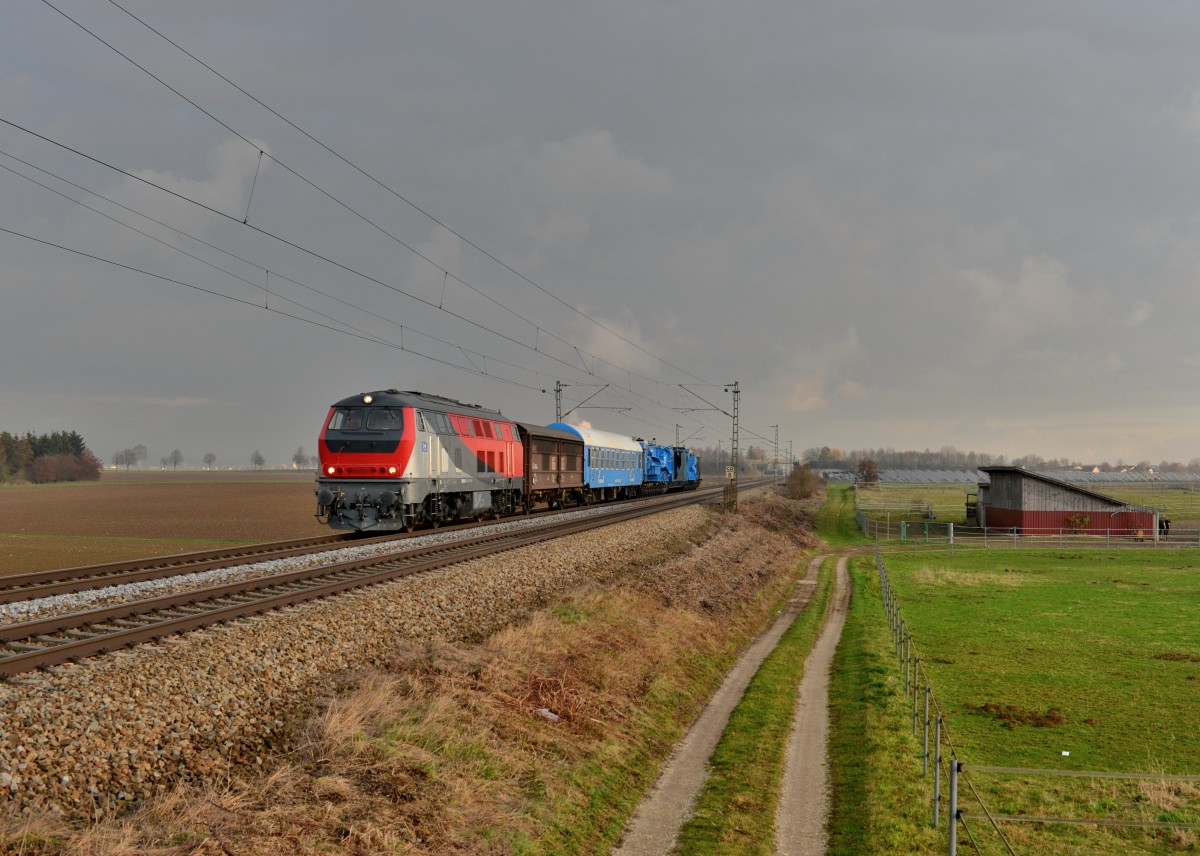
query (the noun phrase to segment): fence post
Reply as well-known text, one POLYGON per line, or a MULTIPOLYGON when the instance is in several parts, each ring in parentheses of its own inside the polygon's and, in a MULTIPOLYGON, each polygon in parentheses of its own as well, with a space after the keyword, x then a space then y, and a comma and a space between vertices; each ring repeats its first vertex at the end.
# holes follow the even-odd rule
POLYGON ((940 735, 942 718, 940 715, 936 717, 935 726, 935 746, 934 753, 935 757, 934 772, 933 820, 933 827, 937 828, 939 824, 940 802, 940 763, 941 759, 940 748, 940 735))
POLYGON ((923 769, 922 774, 924 778, 928 773, 929 749, 929 703, 930 687, 927 683, 924 688, 924 705, 923 728, 923 769))
POLYGON ((912 697, 912 735, 915 737, 917 733, 918 709, 919 656, 913 657, 913 675, 912 684, 913 688, 912 697))
POLYGON ((904 654, 903 664, 904 670, 904 687, 906 698, 909 691, 909 668, 911 661, 911 633, 905 633, 904 646, 903 650, 904 654))
POLYGON ((952 758, 950 764, 949 805, 948 829, 949 833, 948 856, 957 856, 957 844, 956 840, 957 834, 958 804, 957 798, 958 778, 960 763, 956 758, 952 758))
POLYGON ((954 523, 950 522, 948 525, 948 537, 949 543, 952 547, 954 544, 954 523))

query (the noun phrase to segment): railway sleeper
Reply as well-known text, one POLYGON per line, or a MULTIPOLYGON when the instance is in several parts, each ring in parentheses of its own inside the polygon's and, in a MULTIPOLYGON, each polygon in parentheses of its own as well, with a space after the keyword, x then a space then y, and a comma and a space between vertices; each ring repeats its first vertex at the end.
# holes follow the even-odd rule
POLYGON ((33 644, 27 641, 13 641, 5 644, 4 648, 15 653, 22 653, 42 651, 47 650, 48 645, 40 644, 33 644))
POLYGON ((76 640, 83 640, 90 639, 103 634, 99 634, 74 628, 70 628, 59 631, 65 637, 76 640))

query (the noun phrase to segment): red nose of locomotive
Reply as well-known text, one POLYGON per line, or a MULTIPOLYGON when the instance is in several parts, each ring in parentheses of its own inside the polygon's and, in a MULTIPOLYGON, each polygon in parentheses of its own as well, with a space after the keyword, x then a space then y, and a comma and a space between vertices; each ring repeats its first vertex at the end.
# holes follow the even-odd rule
POLYGON ((398 498, 403 492, 403 479, 412 448, 411 415, 407 416, 408 428, 406 432, 406 408, 387 393, 368 393, 338 402, 330 410, 319 438, 318 451, 320 462, 317 496, 319 517, 327 517, 333 527, 356 530, 394 527, 398 498))

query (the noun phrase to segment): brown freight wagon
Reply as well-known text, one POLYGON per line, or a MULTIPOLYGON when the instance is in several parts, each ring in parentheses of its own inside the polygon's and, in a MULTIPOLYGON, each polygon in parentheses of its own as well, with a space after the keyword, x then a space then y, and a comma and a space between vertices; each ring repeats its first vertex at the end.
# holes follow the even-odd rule
POLYGON ((526 469, 524 485, 526 507, 531 507, 537 503, 545 503, 551 507, 560 507, 568 502, 582 503, 584 495, 584 443, 578 436, 558 429, 518 422, 520 437, 526 453, 526 469))

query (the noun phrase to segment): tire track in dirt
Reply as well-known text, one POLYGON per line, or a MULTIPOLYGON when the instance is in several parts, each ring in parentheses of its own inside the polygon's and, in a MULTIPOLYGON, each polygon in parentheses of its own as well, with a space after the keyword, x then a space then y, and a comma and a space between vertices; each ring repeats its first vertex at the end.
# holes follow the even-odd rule
POLYGON ((825 829, 829 808, 828 762, 827 751, 829 683, 833 658, 846 620, 850 599, 850 587, 848 577, 848 557, 843 556, 838 560, 833 598, 821 634, 806 660, 791 732, 786 751, 780 797, 776 812, 774 853, 778 856, 818 856, 826 853, 828 844, 825 829))
POLYGON ((636 810, 627 827, 620 847, 612 852, 618 856, 659 856, 670 851, 683 825, 690 816, 695 800, 707 777, 707 763, 723 732, 730 716, 762 662, 774 649, 782 636, 810 601, 814 593, 819 568, 828 555, 820 555, 810 561, 805 577, 798 582, 795 593, 775 621, 738 660, 701 714, 665 765, 656 784, 636 810))

